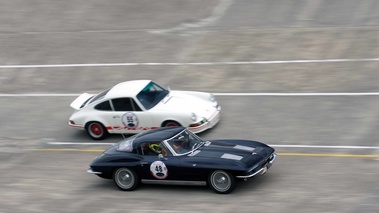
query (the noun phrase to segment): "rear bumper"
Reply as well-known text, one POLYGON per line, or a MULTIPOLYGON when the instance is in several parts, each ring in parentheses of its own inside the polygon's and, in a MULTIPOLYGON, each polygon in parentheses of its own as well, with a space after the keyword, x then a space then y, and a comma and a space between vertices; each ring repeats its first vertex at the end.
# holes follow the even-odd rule
POLYGON ((267 171, 272 165, 276 159, 278 154, 274 153, 270 156, 270 160, 257 171, 256 171, 253 173, 248 175, 236 176, 236 178, 245 179, 253 177, 258 175, 262 175, 266 173, 267 171))
POLYGON ((83 130, 85 129, 83 125, 73 124, 70 120, 68 123, 69 126, 75 128, 83 130))
POLYGON ((102 172, 100 172, 96 171, 91 168, 89 168, 88 170, 87 168, 87 173, 99 175, 100 174, 102 174, 102 172))

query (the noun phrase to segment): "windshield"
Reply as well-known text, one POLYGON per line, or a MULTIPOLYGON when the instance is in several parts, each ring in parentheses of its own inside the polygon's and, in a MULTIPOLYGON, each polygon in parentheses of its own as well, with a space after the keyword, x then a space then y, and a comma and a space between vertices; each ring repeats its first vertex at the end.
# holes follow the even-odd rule
POLYGON ((194 150, 200 147, 204 144, 205 144, 205 141, 187 129, 170 139, 167 140, 167 142, 174 151, 178 154, 185 154, 194 150))
POLYGON ((170 92, 159 85, 153 82, 150 82, 142 91, 137 94, 137 98, 139 101, 144 107, 144 108, 148 110, 152 108, 162 100, 162 99, 170 92))

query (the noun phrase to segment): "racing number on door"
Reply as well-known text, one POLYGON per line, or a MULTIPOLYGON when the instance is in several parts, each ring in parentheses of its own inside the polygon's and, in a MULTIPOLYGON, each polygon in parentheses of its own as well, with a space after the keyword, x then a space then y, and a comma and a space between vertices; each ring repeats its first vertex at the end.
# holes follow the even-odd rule
POLYGON ((166 165, 161 161, 155 161, 151 164, 150 169, 150 171, 153 176, 158 179, 164 179, 168 177, 168 171, 166 165))
POLYGON ((160 166, 157 165, 155 170, 156 170, 157 173, 162 173, 163 169, 162 170, 162 166, 158 165, 160 166))

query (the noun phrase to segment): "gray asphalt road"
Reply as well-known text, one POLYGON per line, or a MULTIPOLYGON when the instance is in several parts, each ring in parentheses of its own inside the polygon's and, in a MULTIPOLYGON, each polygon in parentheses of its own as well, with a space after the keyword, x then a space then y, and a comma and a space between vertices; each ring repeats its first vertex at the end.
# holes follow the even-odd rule
MULTIPOLYGON (((217 195, 206 187, 160 186, 142 186, 133 192, 120 192, 111 182, 86 173, 87 166, 107 145, 78 145, 93 142, 84 133, 67 126, 67 120, 72 111, 68 106, 77 93, 98 92, 120 81, 136 79, 152 79, 173 89, 206 91, 220 93, 377 93, 379 77, 377 73, 379 45, 378 11, 379 2, 375 0, 322 0, 318 1, 278 0, 203 0, 180 1, 176 0, 154 1, 149 0, 129 1, 114 0, 106 1, 92 0, 45 1, 5 0, 0 3, 0 131, 0 213, 27 212, 236 212, 378 212, 379 188, 378 178, 379 153, 377 108, 379 100, 377 95, 364 96, 237 96, 217 95, 218 99, 223 108, 222 121, 213 129, 200 135, 204 139, 227 138, 256 139, 276 146, 279 158, 267 174, 239 184, 235 192, 228 195, 217 195), (50 142, 76 142, 76 145, 54 145, 50 142), (341 146, 336 148, 314 146, 341 146), (367 146, 358 150, 356 146, 367 146)), ((122 137, 117 134, 101 142, 112 143, 119 141, 122 137)))

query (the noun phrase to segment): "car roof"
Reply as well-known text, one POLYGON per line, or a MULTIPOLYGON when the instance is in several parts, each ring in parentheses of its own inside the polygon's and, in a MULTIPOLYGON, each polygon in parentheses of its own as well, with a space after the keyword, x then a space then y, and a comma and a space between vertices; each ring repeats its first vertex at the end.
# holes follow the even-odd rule
POLYGON ((134 139, 134 143, 137 144, 141 143, 142 142, 160 142, 162 141, 173 137, 184 130, 186 128, 184 127, 163 127, 159 128, 143 132, 134 139))
POLYGON ((131 81, 127 81, 119 83, 112 87, 106 95, 105 98, 108 99, 116 98, 121 97, 134 97, 152 81, 150 80, 135 80, 131 81))

